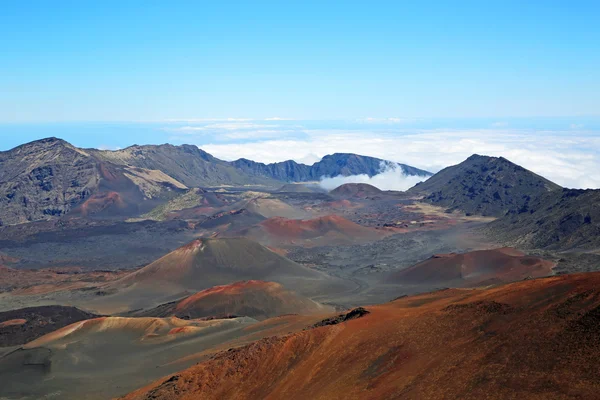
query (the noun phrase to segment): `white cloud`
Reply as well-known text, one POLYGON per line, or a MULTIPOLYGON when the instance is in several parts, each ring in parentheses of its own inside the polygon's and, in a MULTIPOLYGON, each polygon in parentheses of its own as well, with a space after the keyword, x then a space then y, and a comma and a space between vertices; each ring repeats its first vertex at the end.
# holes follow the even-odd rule
POLYGON ((196 139, 199 141, 212 141, 221 142, 225 141, 271 139, 302 135, 302 126, 295 124, 285 123, 282 118, 255 121, 246 121, 232 120, 215 122, 191 123, 184 125, 174 124, 170 126, 163 127, 162 130, 171 134, 170 140, 176 142, 192 142, 196 139))
POLYGON ((296 162, 308 165, 312 165, 317 162, 319 162, 322 158, 313 153, 309 153, 302 157, 296 158, 295 160, 296 162))
POLYGON ((181 127, 165 128, 165 130, 173 132, 181 132, 185 133, 190 132, 192 133, 197 132, 205 132, 225 130, 255 129, 262 128, 271 128, 278 127, 278 125, 263 124, 259 124, 246 122, 230 122, 226 123, 215 123, 206 125, 198 126, 185 126, 181 127))
POLYGON ((381 173, 371 177, 366 174, 348 176, 326 177, 321 179, 320 186, 329 191, 334 189, 343 184, 350 183, 366 183, 374 186, 382 190, 397 190, 404 191, 410 188, 420 182, 427 179, 419 176, 410 176, 405 174, 403 170, 399 166, 389 163, 382 162, 382 166, 381 173))
MULTIPOLYGON (((225 121, 232 122, 239 122, 254 121, 254 119, 248 118, 235 118, 229 117, 231 118, 173 118, 167 119, 160 121, 155 121, 158 122, 180 123, 184 122, 191 123, 219 122, 223 122, 225 121)), ((145 122, 151 122, 150 120, 145 122)))
POLYGON ((264 162, 274 162, 292 159, 299 161, 311 155, 319 157, 338 152, 356 153, 403 163, 435 172, 447 166, 459 163, 474 153, 493 156, 502 156, 532 171, 566 187, 590 188, 600 188, 600 136, 587 132, 561 131, 527 131, 500 129, 478 130, 425 130, 413 133, 397 132, 391 134, 356 130, 322 129, 307 131, 307 139, 281 139, 271 138, 250 143, 216 143, 200 146, 206 151, 222 159, 231 160, 243 157, 264 162))
POLYGON ((225 138, 230 140, 239 139, 255 139, 274 138, 278 138, 283 137, 289 134, 295 133, 295 130, 279 129, 280 130, 272 129, 256 129, 258 130, 244 131, 234 131, 226 133, 221 134, 221 138, 225 138))
POLYGON ((99 148, 97 149, 101 150, 105 150, 112 151, 120 150, 122 148, 118 146, 102 145, 101 145, 97 147, 99 148))
POLYGON ((414 119, 406 118, 391 117, 385 118, 380 118, 368 117, 366 118, 359 119, 355 122, 363 123, 380 124, 397 124, 414 122, 415 120, 414 119))

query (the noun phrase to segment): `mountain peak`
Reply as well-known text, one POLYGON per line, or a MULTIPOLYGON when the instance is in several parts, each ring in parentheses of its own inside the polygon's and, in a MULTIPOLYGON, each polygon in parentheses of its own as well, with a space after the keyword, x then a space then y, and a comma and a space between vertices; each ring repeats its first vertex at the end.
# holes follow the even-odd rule
POLYGON ((483 160, 487 160, 495 158, 495 157, 488 156, 486 155, 482 155, 474 153, 465 160, 466 161, 483 160))
POLYGON ((11 150, 15 150, 20 148, 35 147, 48 147, 58 145, 62 146, 75 147, 71 145, 71 144, 64 140, 56 137, 48 137, 29 142, 16 147, 11 150))
POLYGON ((474 154, 460 164, 445 168, 424 182, 410 189, 411 192, 425 194, 425 200, 436 205, 458 209, 468 213, 478 214, 486 216, 501 216, 509 212, 526 208, 531 199, 542 195, 552 190, 559 189, 560 186, 502 157, 493 157, 474 154))

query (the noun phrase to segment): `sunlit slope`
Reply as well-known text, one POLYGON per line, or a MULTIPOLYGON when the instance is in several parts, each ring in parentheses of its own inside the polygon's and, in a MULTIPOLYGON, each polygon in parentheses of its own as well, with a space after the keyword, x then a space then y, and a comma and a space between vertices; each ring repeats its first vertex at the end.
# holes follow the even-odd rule
POLYGON ((270 337, 233 351, 228 351, 129 395, 126 399, 219 399, 226 398, 249 399, 386 399, 390 398, 409 399, 425 398, 446 399, 546 399, 595 398, 600 388, 596 367, 600 346, 598 323, 600 304, 600 273, 591 273, 524 281, 486 290, 453 289, 403 298, 387 304, 368 307, 370 314, 337 325, 320 327, 281 337, 270 337))
POLYGON ((196 293, 180 301, 172 302, 144 312, 143 315, 164 317, 173 316, 189 319, 211 317, 246 316, 261 320, 287 314, 301 314, 305 315, 333 311, 331 307, 325 306, 285 289, 281 284, 255 280, 238 282, 227 285, 216 286, 196 293))

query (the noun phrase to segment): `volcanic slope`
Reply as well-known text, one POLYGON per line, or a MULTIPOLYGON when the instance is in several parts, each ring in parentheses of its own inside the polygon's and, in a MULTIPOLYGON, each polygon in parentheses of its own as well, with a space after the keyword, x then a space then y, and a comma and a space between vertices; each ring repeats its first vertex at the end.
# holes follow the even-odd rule
POLYGON ((286 258, 275 253, 255 242, 244 238, 215 238, 213 239, 198 239, 172 252, 143 268, 106 285, 103 290, 108 294, 100 298, 92 299, 92 304, 85 303, 86 308, 97 310, 104 313, 110 313, 152 308, 164 303, 180 299, 198 291, 243 280, 260 280, 277 282, 303 295, 314 296, 325 293, 331 294, 349 289, 353 284, 297 264, 286 258))
POLYGON ((517 213, 512 213, 489 224, 486 228, 491 237, 524 248, 543 248, 559 250, 584 249, 600 249, 600 190, 587 190, 563 189, 543 196, 530 203, 527 209, 517 213))
POLYGON ((56 138, 49 138, 28 143, 0 153, 0 222, 5 225, 48 219, 64 215, 72 211, 84 216, 99 214, 103 216, 118 216, 135 214, 152 208, 159 202, 177 192, 186 189, 186 186, 161 171, 150 169, 124 167, 100 160, 91 153, 56 138))
POLYGON ((527 209, 529 203, 532 199, 561 188, 558 185, 501 157, 493 157, 473 155, 458 165, 445 168, 425 181, 409 189, 409 193, 426 195, 424 200, 435 205, 446 207, 452 210, 456 209, 469 213, 487 216, 502 216, 509 212, 527 209))
POLYGON ((143 313, 139 315, 161 317, 174 316, 186 319, 192 319, 209 317, 214 318, 223 318, 231 316, 245 316, 260 320, 287 314, 309 314, 330 312, 334 310, 330 307, 325 306, 287 290, 279 283, 253 280, 251 281, 242 281, 227 285, 217 286, 204 290, 177 302, 168 303, 143 313))
POLYGON ((287 203, 278 199, 258 197, 242 202, 239 208, 244 208, 254 213, 261 215, 266 218, 277 217, 281 217, 295 219, 307 218, 311 216, 310 213, 302 209, 294 207, 287 203))
POLYGON ((305 247, 333 245, 343 245, 373 241, 380 239, 391 234, 393 232, 362 226, 337 215, 330 215, 306 220, 290 219, 279 217, 270 218, 249 229, 242 231, 242 235, 269 246, 276 246, 299 245, 305 247))
POLYGON ((181 216, 186 213, 181 211, 191 209, 193 214, 205 214, 213 212, 217 208, 226 204, 226 200, 214 192, 208 192, 200 188, 195 188, 187 191, 165 203, 158 206, 149 212, 139 217, 139 219, 148 219, 158 221, 163 221, 181 216), (196 209, 201 208, 201 210, 196 209))
POLYGON ((367 307, 368 314, 338 324, 319 327, 281 337, 271 337, 231 351, 223 352, 208 360, 139 390, 125 397, 129 400, 166 399, 218 399, 225 398, 248 399, 483 399, 559 399, 596 398, 600 385, 597 378, 597 356, 600 350, 600 332, 597 327, 600 310, 600 273, 559 276, 520 282, 485 290, 452 289, 403 298, 386 304, 367 307))
POLYGON ((40 306, 0 312, 0 347, 21 345, 38 338, 48 333, 78 321, 97 317, 98 316, 81 310, 74 307, 58 306, 40 306))
POLYGON ((387 283, 422 286, 427 288, 431 288, 443 286, 448 287, 469 287, 514 282, 522 279, 543 277, 552 274, 553 262, 538 257, 528 256, 521 252, 510 248, 499 248, 499 249, 475 251, 461 254, 453 253, 436 255, 424 261, 405 269, 393 273, 385 279, 387 283))
POLYGON ((264 184, 277 185, 277 181, 264 177, 251 176, 226 162, 216 158, 193 145, 186 145, 176 146, 168 144, 162 145, 135 145, 119 150, 111 151, 91 149, 85 150, 101 160, 122 166, 159 170, 170 176, 189 187, 229 185, 264 184))
POLYGON ((337 197, 348 198, 356 197, 361 198, 380 195, 384 192, 374 186, 368 184, 362 183, 347 183, 340 186, 330 191, 330 195, 337 197))
POLYGON ((177 362, 191 354, 208 350, 219 344, 247 334, 243 329, 257 322, 250 318, 238 318, 204 321, 187 321, 176 318, 140 318, 103 317, 77 322, 43 336, 0 358, 0 398, 28 398, 35 399, 55 397, 62 399, 106 399, 121 395, 161 377, 193 364, 193 360, 177 362))
POLYGON ((203 220, 198 226, 204 229, 217 229, 219 233, 223 233, 228 230, 233 229, 242 229, 265 220, 265 217, 259 214, 250 211, 244 208, 232 211, 225 211, 217 213, 203 220))

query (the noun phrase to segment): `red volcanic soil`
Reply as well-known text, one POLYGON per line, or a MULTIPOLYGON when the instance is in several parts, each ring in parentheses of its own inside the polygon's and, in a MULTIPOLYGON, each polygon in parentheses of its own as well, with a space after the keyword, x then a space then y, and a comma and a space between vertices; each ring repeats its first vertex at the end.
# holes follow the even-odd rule
POLYGON ((484 290, 452 289, 403 298, 387 304, 368 307, 369 314, 334 325, 318 327, 285 336, 266 338, 245 346, 221 352, 210 359, 125 396, 128 400, 155 399, 365 399, 597 399, 600 388, 597 363, 600 352, 600 273, 587 273, 524 281, 484 290))
POLYGON ((152 286, 158 290, 173 285, 186 290, 203 290, 214 286, 242 280, 278 280, 286 277, 305 278, 313 280, 322 279, 322 274, 301 266, 271 251, 257 243, 244 238, 208 238, 195 240, 181 247, 143 268, 117 281, 115 285, 143 284, 152 286))
POLYGON ((257 225, 258 229, 249 229, 249 236, 272 245, 283 244, 303 244, 299 241, 318 240, 314 245, 335 244, 345 244, 380 239, 392 233, 390 231, 366 227, 359 225, 340 216, 334 215, 325 216, 306 220, 288 219, 280 217, 269 218, 257 225))
MULTIPOLYGON (((282 283, 287 289, 308 297, 316 296, 326 293, 330 295, 337 292, 350 290, 354 285, 346 281, 300 265, 272 251, 258 243, 245 238, 205 238, 195 240, 131 274, 104 286, 107 296, 96 297, 92 304, 87 304, 86 307, 108 314, 119 312, 131 312, 137 315, 157 315, 145 313, 158 309, 172 301, 218 285, 227 285, 233 282, 256 280, 282 283)), ((273 299, 264 299, 268 311, 273 299)), ((222 296, 221 301, 226 302, 226 298, 222 296)))
POLYGON ((0 323, 0 328, 3 328, 11 326, 17 326, 24 325, 28 321, 24 319, 11 319, 13 320, 9 320, 1 322, 0 323))
POLYGON ((429 259, 403 270, 393 273, 386 281, 414 285, 444 285, 456 287, 465 287, 512 282, 528 278, 536 278, 550 275, 555 264, 552 262, 538 257, 528 256, 513 248, 498 248, 500 249, 475 251, 462 254, 451 253, 435 255, 429 259))
POLYGON ((91 215, 98 213, 112 207, 122 208, 126 207, 125 203, 119 193, 112 191, 96 194, 89 198, 75 210, 74 209, 74 214, 79 213, 84 216, 91 215))
MULTIPOLYGON (((204 329, 227 323, 227 320, 200 321, 198 320, 188 321, 177 318, 151 318, 145 317, 139 318, 117 317, 98 317, 80 321, 63 327, 26 344, 25 348, 53 347, 65 349, 65 344, 73 344, 78 342, 83 350, 87 346, 102 345, 105 351, 112 351, 111 347, 103 345, 99 340, 95 342, 88 337, 93 336, 105 335, 109 343, 115 344, 125 336, 130 342, 145 341, 157 343, 177 339, 169 336, 181 334, 199 333, 204 329)), ((112 359, 118 359, 117 355, 112 359)))
POLYGON ((240 316, 248 316, 253 318, 262 319, 287 314, 305 314, 321 313, 331 311, 330 307, 325 307, 309 299, 286 290, 279 283, 251 280, 209 288, 186 298, 173 306, 172 315, 182 318, 190 318, 240 316))

